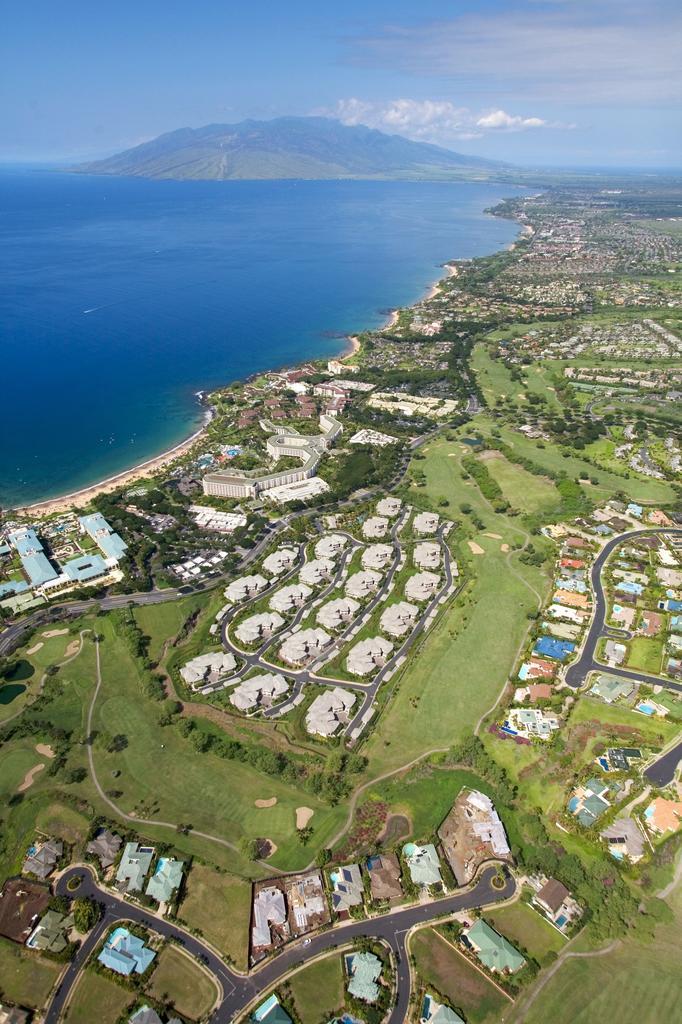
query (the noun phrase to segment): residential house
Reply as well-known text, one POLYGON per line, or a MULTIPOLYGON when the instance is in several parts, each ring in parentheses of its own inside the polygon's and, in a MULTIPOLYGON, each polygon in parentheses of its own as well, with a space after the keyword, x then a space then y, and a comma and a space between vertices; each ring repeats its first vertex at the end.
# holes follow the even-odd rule
POLYGON ((300 665, 310 660, 321 652, 331 641, 331 637, 322 629, 316 627, 301 630, 288 637, 281 646, 279 650, 279 657, 290 665, 300 665))
POLYGON ((380 627, 386 633, 395 637, 401 637, 412 630, 420 611, 417 606, 408 602, 401 601, 387 607, 382 614, 380 621, 380 627))
POLYGON ((22 866, 22 873, 31 874, 44 881, 55 869, 63 854, 63 844, 60 840, 50 839, 36 847, 32 847, 22 866))
POLYGON ((311 588, 301 583, 296 583, 285 587, 274 593, 269 601, 269 605, 270 609, 282 613, 286 613, 302 606, 311 596, 312 592, 311 588))
POLYGON ((275 926, 279 929, 284 928, 284 937, 288 936, 287 913, 284 892, 275 886, 271 886, 260 889, 254 894, 253 905, 251 942, 253 951, 268 948, 274 943, 270 926, 275 926))
POLYGON ((290 1016, 280 1004, 277 995, 273 994, 255 1010, 251 1016, 251 1021, 255 1024, 293 1024, 290 1016))
POLYGON ((601 838, 605 840, 610 854, 617 860, 627 859, 632 863, 637 863, 645 855, 646 849, 644 837, 636 821, 629 817, 622 817, 617 819, 600 833, 601 838))
POLYGON ((96 959, 108 969, 125 976, 133 974, 144 974, 156 956, 155 952, 146 946, 143 940, 130 932, 124 927, 119 926, 109 935, 102 950, 96 959))
POLYGON ((315 544, 315 554, 317 558, 328 558, 333 559, 343 551, 348 542, 348 538, 345 535, 337 533, 333 533, 324 536, 315 544))
POLYGON ((650 831, 660 835, 677 832, 682 824, 682 802, 667 799, 663 797, 657 797, 647 807, 644 812, 645 822, 650 831))
POLYGON ((57 954, 65 950, 69 941, 69 935, 74 926, 74 919, 72 914, 62 914, 49 909, 37 925, 27 940, 26 945, 30 948, 57 954))
POLYGON ((424 541, 415 545, 413 556, 414 563, 422 569, 435 569, 439 568, 441 560, 441 553, 439 544, 435 542, 424 541))
POLYGON ((420 603, 427 601, 435 595, 440 583, 440 577, 436 574, 427 571, 423 571, 410 576, 405 586, 405 595, 410 601, 414 601, 420 603))
POLYGON ((402 507, 402 502, 400 499, 392 497, 386 497, 377 502, 376 508, 377 514, 391 518, 397 517, 402 507))
POLYGON ((391 562, 394 552, 393 548, 390 544, 382 543, 377 543, 366 547, 361 556, 361 564, 364 569, 379 570, 383 569, 391 562))
POLYGON ((577 787, 568 802, 568 811, 586 828, 592 827, 595 823, 611 806, 608 796, 611 788, 596 778, 592 778, 582 785, 577 787))
POLYGON ((144 881, 154 856, 154 849, 150 847, 142 847, 136 842, 128 842, 125 846, 116 874, 116 879, 119 890, 130 893, 142 891, 144 881))
POLYGON ((236 637, 244 644, 254 644, 269 637, 284 626, 284 620, 281 615, 276 612, 263 612, 251 616, 243 620, 235 630, 236 637))
POLYGON ((587 609, 589 604, 589 600, 586 594, 579 594, 559 587, 555 592, 552 598, 553 602, 572 608, 583 610, 587 609))
POLYGON ((535 894, 532 901, 559 930, 564 931, 576 920, 582 915, 582 910, 577 902, 572 898, 568 889, 560 882, 553 878, 547 878, 542 886, 535 894))
POLYGON ((263 562, 263 569, 271 575, 276 577, 282 574, 292 567, 296 561, 298 553, 297 549, 293 547, 284 546, 277 549, 266 557, 263 562))
POLYGON ((284 676, 278 673, 262 673, 255 676, 242 680, 232 691, 229 698, 231 704, 242 711, 247 712, 260 707, 269 708, 288 692, 288 684, 284 676))
POLYGON ((100 828, 93 839, 88 844, 86 848, 87 853, 99 859, 102 870, 107 870, 115 861, 122 844, 122 838, 106 828, 100 828))
POLYGON ((324 627, 331 629, 341 629, 356 617, 360 608, 359 603, 351 598, 347 597, 342 597, 328 602, 319 609, 316 616, 317 622, 324 627))
POLYGON ((430 535, 435 533, 438 527, 439 519, 437 514, 426 512, 422 512, 414 516, 413 524, 413 528, 416 533, 423 535, 430 535))
POLYGON ((376 592, 382 581, 382 575, 372 570, 362 570, 355 573, 349 577, 346 583, 345 590, 346 595, 353 598, 362 600, 376 592))
POLYGON ((635 692, 635 684, 630 680, 605 674, 600 674, 590 689, 589 693, 609 704, 615 703, 618 699, 626 699, 632 696, 635 692))
POLYGON ((268 582, 262 575, 257 574, 249 576, 241 577, 228 585, 224 592, 226 598, 233 603, 239 603, 248 599, 256 595, 268 586, 268 582))
POLYGON ((419 845, 411 842, 403 846, 403 854, 412 880, 415 885, 424 887, 438 884, 442 884, 439 859, 434 844, 419 845))
POLYGON ((182 883, 184 863, 172 858, 161 857, 158 861, 155 872, 148 882, 146 894, 161 903, 166 903, 170 902, 182 883))
POLYGON ((364 886, 359 864, 350 864, 331 870, 330 877, 332 888, 332 909, 339 915, 347 914, 351 907, 363 905, 364 886))
POLYGON ((574 652, 576 647, 575 643, 566 640, 562 640, 549 636, 540 636, 533 647, 533 654, 541 657, 554 659, 558 661, 563 662, 574 652))
POLYGON ((362 529, 363 535, 370 539, 375 539, 383 537, 386 533, 389 523, 388 518, 381 516, 375 516, 367 519, 364 523, 362 529))
POLYGON ((556 675, 557 665, 553 662, 542 658, 532 657, 520 666, 518 674, 518 678, 524 682, 530 679, 545 678, 552 678, 556 675))
POLYGON ((314 699, 307 711, 305 720, 307 732, 325 737, 333 736, 343 725, 347 725, 350 721, 350 713, 358 697, 351 691, 338 686, 330 690, 326 690, 314 699))
POLYGON ((437 1001, 433 995, 427 993, 423 999, 419 1024, 465 1024, 462 1018, 450 1007, 437 1001))
POLYGON ((186 684, 195 689, 203 685, 217 683, 225 676, 233 672, 236 668, 236 659, 231 653, 220 650, 206 653, 193 658, 180 669, 180 675, 186 684))
POLYGON ((510 708, 506 714, 504 722, 505 730, 526 738, 537 738, 545 741, 550 739, 553 733, 559 729, 560 721, 557 715, 551 712, 534 708, 510 708))
POLYGON ((29 1024, 29 1011, 16 1006, 10 1006, 4 1003, 0 1005, 0 1024, 29 1024))
POLYGON ((520 970, 526 963, 525 958, 502 936, 492 928, 484 920, 480 919, 462 933, 468 946, 472 949, 481 963, 491 972, 505 974, 513 974, 520 970))
POLYGON ((604 645, 604 656, 607 663, 613 667, 620 666, 624 661, 627 654, 627 647, 623 644, 608 638, 604 645))
POLYGON ((400 878, 401 874, 399 861, 396 855, 392 853, 383 853, 367 858, 367 869, 369 874, 372 900, 390 900, 402 898, 403 894, 400 878))
POLYGON ((24 878, 12 878, 5 881, 0 894, 0 935, 22 946, 29 937, 40 917, 47 910, 50 900, 49 888, 24 878))
POLYGON ((378 982, 383 968, 382 961, 376 956, 369 952, 346 954, 345 961, 348 978, 347 988, 350 995, 367 1003, 374 1003, 379 998, 379 986, 378 982))

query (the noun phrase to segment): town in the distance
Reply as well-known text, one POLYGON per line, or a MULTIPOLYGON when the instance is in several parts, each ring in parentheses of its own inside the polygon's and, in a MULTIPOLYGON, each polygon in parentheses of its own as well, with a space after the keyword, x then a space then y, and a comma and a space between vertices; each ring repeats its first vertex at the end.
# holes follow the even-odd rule
POLYGON ((555 1008, 588 985, 602 1014, 594 971, 641 972, 663 988, 676 969, 666 953, 679 942, 682 815, 682 223, 679 189, 662 181, 620 178, 591 185, 577 180, 505 200, 493 213, 518 222, 519 238, 509 249, 485 258, 452 261, 426 299, 396 311, 384 327, 357 335, 347 355, 258 375, 203 396, 207 424, 165 458, 68 498, 1 512, 0 534, 0 1024, 228 1024, 489 1024, 551 1021, 555 1008))

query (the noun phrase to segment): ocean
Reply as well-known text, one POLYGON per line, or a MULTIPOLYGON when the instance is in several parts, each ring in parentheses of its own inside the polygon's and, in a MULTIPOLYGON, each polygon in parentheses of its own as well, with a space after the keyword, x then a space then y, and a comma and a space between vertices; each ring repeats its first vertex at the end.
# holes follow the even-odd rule
POLYGON ((35 169, 0 170, 0 315, 3 397, 0 455, 0 507, 26 504, 74 491, 156 455, 189 435, 203 419, 196 394, 256 372, 341 352, 344 335, 383 323, 389 308, 416 301, 439 275, 439 265, 448 259, 480 256, 510 244, 518 226, 482 212, 517 188, 472 183, 374 182, 172 182, 76 175, 35 169))

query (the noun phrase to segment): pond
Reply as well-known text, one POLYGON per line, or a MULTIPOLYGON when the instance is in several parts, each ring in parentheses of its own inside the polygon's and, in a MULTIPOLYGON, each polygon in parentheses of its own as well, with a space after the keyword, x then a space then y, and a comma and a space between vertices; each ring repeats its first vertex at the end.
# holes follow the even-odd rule
POLYGON ((10 684, 0 687, 0 705, 9 705, 26 690, 26 686, 22 684, 10 684))

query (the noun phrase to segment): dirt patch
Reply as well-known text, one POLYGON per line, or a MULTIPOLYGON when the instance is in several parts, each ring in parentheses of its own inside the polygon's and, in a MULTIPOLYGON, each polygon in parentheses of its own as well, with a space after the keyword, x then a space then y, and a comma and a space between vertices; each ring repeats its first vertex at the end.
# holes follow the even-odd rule
POLYGON ((26 651, 26 654, 30 656, 36 653, 44 646, 43 642, 38 642, 26 651))
POLYGON ((489 532, 482 534, 486 537, 497 540, 502 540, 502 536, 497 533, 489 532))
POLYGON ((392 814, 388 819, 382 833, 377 840, 386 846, 390 846, 399 840, 408 836, 411 831, 411 824, 407 816, 398 814, 392 814))
POLYGON ((510 549, 509 544, 505 543, 504 543, 500 545, 500 550, 505 553, 508 553, 510 549))
POLYGON ((490 449, 479 453, 478 458, 482 461, 490 461, 497 460, 503 458, 502 453, 496 450, 490 449))
POLYGON ((296 829, 302 829, 306 827, 314 814, 314 811, 307 807, 304 806, 296 808, 296 829))
POLYGON ((80 649, 81 643, 79 639, 75 639, 69 643, 65 651, 64 657, 67 658, 74 656, 78 653, 80 649))
POLYGON ((472 554, 477 555, 481 555, 486 554, 484 550, 480 545, 470 539, 467 543, 472 554))
POLYGON ((46 638, 51 638, 63 635, 67 635, 69 631, 68 629, 56 629, 43 632, 41 635, 46 638))
POLYGON ((256 808, 269 808, 275 806, 278 802, 276 797, 272 797, 267 799, 257 799, 254 801, 256 808))
POLYGON ((35 749, 38 754, 52 759, 55 757, 55 753, 51 746, 44 744, 40 743, 36 745, 35 749))
POLYGON ((45 767, 44 763, 39 763, 27 772, 22 781, 18 787, 17 792, 22 793, 28 790, 33 785, 35 778, 45 767))

